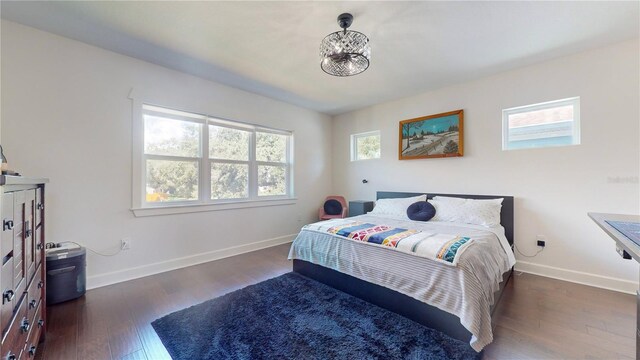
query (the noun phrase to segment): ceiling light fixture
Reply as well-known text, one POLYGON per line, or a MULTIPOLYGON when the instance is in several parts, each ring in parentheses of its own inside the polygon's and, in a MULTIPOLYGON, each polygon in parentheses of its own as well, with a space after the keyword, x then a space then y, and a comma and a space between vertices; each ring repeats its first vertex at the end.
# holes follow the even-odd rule
POLYGON ((368 36, 356 31, 347 30, 351 25, 353 21, 353 16, 348 13, 342 13, 337 19, 339 26, 344 30, 328 34, 322 41, 320 45, 320 65, 323 71, 330 75, 343 77, 356 75, 366 70, 369 66, 370 55, 371 51, 368 36))

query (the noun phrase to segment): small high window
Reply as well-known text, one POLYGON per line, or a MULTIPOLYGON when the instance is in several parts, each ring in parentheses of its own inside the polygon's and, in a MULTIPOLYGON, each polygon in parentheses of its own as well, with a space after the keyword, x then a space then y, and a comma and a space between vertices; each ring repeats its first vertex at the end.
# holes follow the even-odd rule
POLYGON ((574 145, 580 144, 580 97, 565 99, 517 107, 503 110, 503 150, 508 150, 559 146, 574 145))
POLYGON ((355 134, 351 135, 351 161, 374 159, 380 158, 380 131, 372 131, 370 132, 355 134))

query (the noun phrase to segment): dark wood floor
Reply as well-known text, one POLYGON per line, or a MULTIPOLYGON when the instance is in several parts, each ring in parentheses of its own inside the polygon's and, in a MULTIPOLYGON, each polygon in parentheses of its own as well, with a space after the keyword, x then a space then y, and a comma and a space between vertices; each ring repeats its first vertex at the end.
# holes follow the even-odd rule
MULTIPOLYGON (((242 255, 88 291, 84 298, 48 307, 48 328, 46 342, 40 345, 38 358, 47 360, 134 359, 160 360, 170 358, 149 322, 163 315, 232 291, 291 271, 291 263, 286 259, 288 244, 242 255)), ((486 348, 484 359, 633 359, 635 352, 635 298, 632 296, 527 274, 513 276, 494 317, 495 328, 494 342, 486 348)))

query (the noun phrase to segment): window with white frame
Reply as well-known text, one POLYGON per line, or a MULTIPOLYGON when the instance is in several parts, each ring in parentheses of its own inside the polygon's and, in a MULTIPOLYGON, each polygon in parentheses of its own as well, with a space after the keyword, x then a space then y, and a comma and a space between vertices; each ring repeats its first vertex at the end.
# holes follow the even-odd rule
POLYGON ((356 134, 351 135, 351 161, 365 160, 370 159, 377 159, 381 157, 380 146, 380 131, 373 131, 369 132, 356 134))
POLYGON ((565 99, 507 109, 503 110, 503 150, 508 150, 559 146, 574 145, 580 144, 580 97, 565 99))
POLYGON ((142 207, 149 207, 196 204, 210 204, 285 198, 292 198, 292 183, 291 176, 292 132, 274 129, 149 105, 142 105, 143 126, 142 183, 144 190, 142 207))

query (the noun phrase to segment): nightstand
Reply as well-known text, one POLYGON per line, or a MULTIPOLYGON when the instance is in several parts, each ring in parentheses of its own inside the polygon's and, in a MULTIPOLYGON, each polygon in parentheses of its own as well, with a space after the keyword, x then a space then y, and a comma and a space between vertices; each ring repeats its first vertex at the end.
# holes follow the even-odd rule
POLYGON ((355 201, 349 201, 349 217, 360 215, 362 215, 373 210, 374 205, 374 201, 357 200, 353 200, 355 201))

